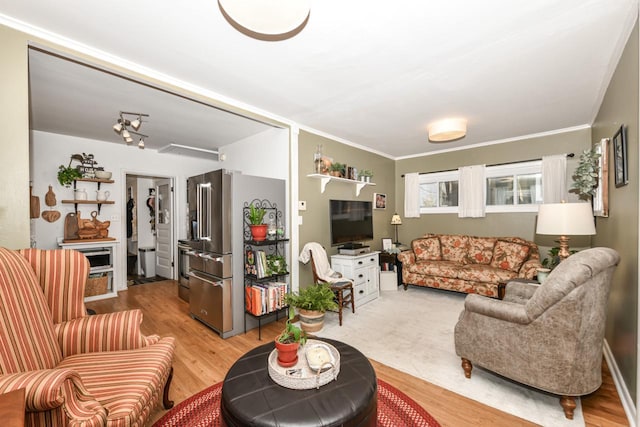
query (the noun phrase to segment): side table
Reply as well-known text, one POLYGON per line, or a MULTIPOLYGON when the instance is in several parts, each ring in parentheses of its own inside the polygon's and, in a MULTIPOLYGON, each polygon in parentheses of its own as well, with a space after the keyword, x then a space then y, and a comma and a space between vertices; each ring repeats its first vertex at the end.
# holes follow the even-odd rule
POLYGON ((380 267, 384 263, 388 263, 394 265, 397 275, 397 284, 398 286, 402 284, 402 263, 398 261, 397 254, 384 252, 381 252, 379 255, 380 267))
POLYGON ((24 426, 25 412, 25 389, 19 389, 4 394, 0 394, 0 420, 2 420, 2 425, 9 427, 20 427, 24 426))

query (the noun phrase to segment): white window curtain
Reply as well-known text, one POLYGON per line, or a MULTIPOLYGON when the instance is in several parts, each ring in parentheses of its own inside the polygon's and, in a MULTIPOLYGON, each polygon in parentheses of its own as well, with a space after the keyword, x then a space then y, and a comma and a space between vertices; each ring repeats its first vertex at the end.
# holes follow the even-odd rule
POLYGON ((459 173, 459 203, 458 216, 461 218, 469 217, 474 218, 485 217, 485 198, 486 191, 485 174, 485 165, 473 165, 475 166, 462 167, 458 169, 459 173))
POLYGON ((419 195, 420 191, 419 184, 419 173, 409 173, 404 176, 405 184, 404 211, 404 216, 408 218, 418 218, 420 215, 420 204, 419 195))
POLYGON ((543 155, 541 164, 543 197, 543 203, 559 203, 567 200, 568 196, 566 185, 566 164, 567 166, 566 154, 562 154, 558 155, 544 156, 543 155))

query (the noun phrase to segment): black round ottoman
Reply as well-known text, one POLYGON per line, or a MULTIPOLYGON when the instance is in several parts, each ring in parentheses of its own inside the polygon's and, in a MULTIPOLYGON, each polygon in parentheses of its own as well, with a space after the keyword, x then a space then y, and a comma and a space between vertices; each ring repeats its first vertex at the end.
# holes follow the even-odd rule
POLYGON ((340 372, 337 379, 317 389, 301 390, 288 389, 277 384, 270 378, 267 365, 268 357, 275 346, 273 342, 257 347, 244 355, 230 368, 223 383, 221 403, 221 412, 224 420, 229 427, 244 426, 314 427, 323 426, 375 426, 377 421, 377 384, 375 372, 367 358, 355 348, 338 341, 327 339, 319 339, 334 346, 340 353, 340 372))

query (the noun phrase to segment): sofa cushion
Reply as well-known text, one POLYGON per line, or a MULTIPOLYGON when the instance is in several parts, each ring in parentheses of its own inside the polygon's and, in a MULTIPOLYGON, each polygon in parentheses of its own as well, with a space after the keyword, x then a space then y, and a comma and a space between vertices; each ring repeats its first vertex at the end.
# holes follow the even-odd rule
POLYGON ((430 238, 423 238, 417 239, 412 241, 412 247, 414 254, 415 252, 416 261, 438 261, 442 260, 441 248, 440 241, 437 237, 432 237, 430 238))
POLYGON ((459 267, 457 273, 459 279, 476 282, 494 283, 505 282, 517 277, 517 273, 510 270, 506 270, 488 265, 478 264, 471 264, 459 267))
POLYGON ((498 241, 495 246, 493 257, 490 266, 512 271, 517 273, 522 265, 528 257, 530 249, 529 246, 511 242, 502 241, 498 241))
POLYGON ((468 236, 460 235, 441 235, 440 240, 443 260, 456 262, 462 264, 466 263, 468 248, 468 236))
POLYGON ((490 264, 492 259, 495 245, 497 240, 496 238, 476 237, 470 236, 468 242, 467 264, 490 264))
POLYGON ((410 264, 402 268, 407 268, 409 272, 417 274, 453 278, 457 278, 459 269, 461 268, 461 264, 449 261, 419 261, 414 264, 410 264))

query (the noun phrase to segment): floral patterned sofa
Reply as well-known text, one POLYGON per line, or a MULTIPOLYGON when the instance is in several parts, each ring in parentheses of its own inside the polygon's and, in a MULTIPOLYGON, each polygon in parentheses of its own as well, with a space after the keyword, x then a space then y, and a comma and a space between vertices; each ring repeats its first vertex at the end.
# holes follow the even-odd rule
POLYGON ((533 279, 537 268, 541 267, 538 248, 535 243, 516 237, 480 237, 463 235, 428 234, 412 241, 411 249, 400 253, 397 258, 402 264, 402 277, 405 290, 410 285, 438 288, 468 293, 474 293, 494 297, 498 297, 498 284, 516 278, 533 279))

